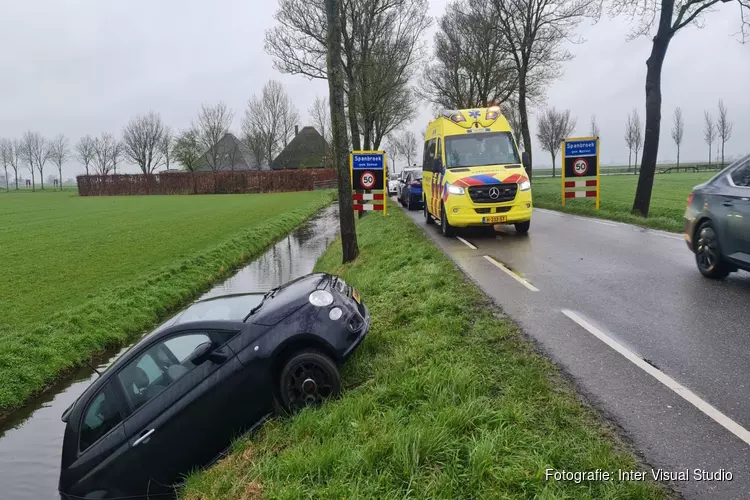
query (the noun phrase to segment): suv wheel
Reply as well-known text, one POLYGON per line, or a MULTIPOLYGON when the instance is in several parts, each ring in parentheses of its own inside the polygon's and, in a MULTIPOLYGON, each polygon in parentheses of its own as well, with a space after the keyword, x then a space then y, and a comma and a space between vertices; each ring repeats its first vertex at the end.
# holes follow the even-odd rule
POLYGON ((696 233, 697 237, 695 247, 695 251, 696 263, 700 272, 705 276, 712 279, 721 279, 725 277, 730 273, 731 269, 723 257, 720 249, 718 236, 711 222, 707 221, 700 225, 696 233))

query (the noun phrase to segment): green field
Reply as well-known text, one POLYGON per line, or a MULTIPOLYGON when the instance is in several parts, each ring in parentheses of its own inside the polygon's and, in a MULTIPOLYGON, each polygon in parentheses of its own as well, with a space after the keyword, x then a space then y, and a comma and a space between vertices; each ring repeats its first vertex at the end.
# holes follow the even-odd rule
POLYGON ((387 217, 367 216, 358 223, 360 258, 351 265, 341 267, 340 242, 335 242, 319 262, 318 269, 340 273, 360 291, 372 314, 372 327, 367 337, 343 371, 344 396, 291 417, 277 417, 265 423, 256 435, 238 440, 232 454, 207 471, 190 477, 182 497, 188 500, 334 498, 361 499, 443 498, 447 499, 492 498, 659 499, 668 493, 654 482, 587 481, 583 482, 545 480, 545 468, 577 471, 635 469, 640 465, 590 408, 581 404, 569 386, 502 312, 463 277, 453 264, 401 210, 392 210, 387 217), (383 237, 398 233, 399 238, 383 237))
POLYGON ((564 209, 561 204, 561 178, 540 178, 533 181, 532 192, 535 206, 584 215, 589 215, 671 231, 680 232, 683 227, 683 219, 687 198, 693 187, 713 177, 717 172, 704 172, 702 173, 677 173, 656 175, 648 219, 631 214, 638 176, 634 175, 617 175, 601 176, 600 210, 596 212, 594 199, 579 199, 567 200, 564 209))
POLYGON ((330 191, 253 195, 80 197, 70 192, 8 193, 0 195, 0 245, 5 270, 0 285, 2 308, 0 328, 0 414, 10 410, 54 379, 60 372, 100 350, 124 344, 246 260, 253 257, 332 200, 330 191))

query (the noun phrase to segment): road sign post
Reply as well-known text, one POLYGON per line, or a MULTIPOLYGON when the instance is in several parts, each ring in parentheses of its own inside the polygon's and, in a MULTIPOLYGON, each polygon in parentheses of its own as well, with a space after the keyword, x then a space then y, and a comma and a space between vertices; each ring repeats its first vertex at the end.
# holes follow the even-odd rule
POLYGON ((387 159, 384 151, 352 151, 350 155, 350 163, 354 208, 357 212, 370 211, 382 211, 386 216, 386 197, 387 159))
POLYGON ((595 198, 595 208, 599 211, 600 203, 600 164, 599 137, 580 137, 578 138, 565 138, 562 142, 562 206, 566 205, 566 199, 581 198, 595 198))

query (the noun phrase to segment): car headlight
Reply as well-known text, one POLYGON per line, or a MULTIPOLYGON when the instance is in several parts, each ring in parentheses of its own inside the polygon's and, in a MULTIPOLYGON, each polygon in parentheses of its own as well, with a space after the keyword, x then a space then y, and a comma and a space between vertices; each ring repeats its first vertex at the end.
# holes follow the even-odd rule
POLYGON ((343 311, 338 307, 333 307, 329 312, 329 318, 334 321, 338 320, 342 317, 343 313, 343 311))
POLYGON ((451 184, 449 184, 448 187, 448 191, 450 194, 459 195, 464 195, 465 193, 465 189, 464 187, 451 184))
POLYGON ((316 290, 310 294, 309 298, 309 302, 313 305, 319 307, 323 307, 331 305, 333 302, 333 295, 329 292, 325 290, 316 290))
POLYGON ((521 191, 525 191, 530 190, 531 187, 529 179, 520 183, 519 184, 519 188, 521 191))

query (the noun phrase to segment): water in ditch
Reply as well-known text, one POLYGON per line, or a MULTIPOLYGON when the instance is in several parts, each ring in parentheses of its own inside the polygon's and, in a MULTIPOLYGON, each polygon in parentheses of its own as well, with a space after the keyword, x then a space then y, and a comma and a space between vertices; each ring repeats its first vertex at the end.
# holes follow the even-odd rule
MULTIPOLYGON (((77 371, 46 393, 12 415, 0 428, 0 497, 4 500, 31 500, 60 499, 57 490, 62 440, 65 425, 60 419, 63 412, 77 398, 96 376, 91 369, 86 368, 77 371)), ((276 244, 233 276, 210 290, 202 298, 234 293, 264 291, 311 272, 315 263, 337 235, 338 227, 338 209, 335 205, 325 209, 276 244)), ((110 354, 108 359, 103 359, 97 368, 103 370, 125 350, 110 354)))

